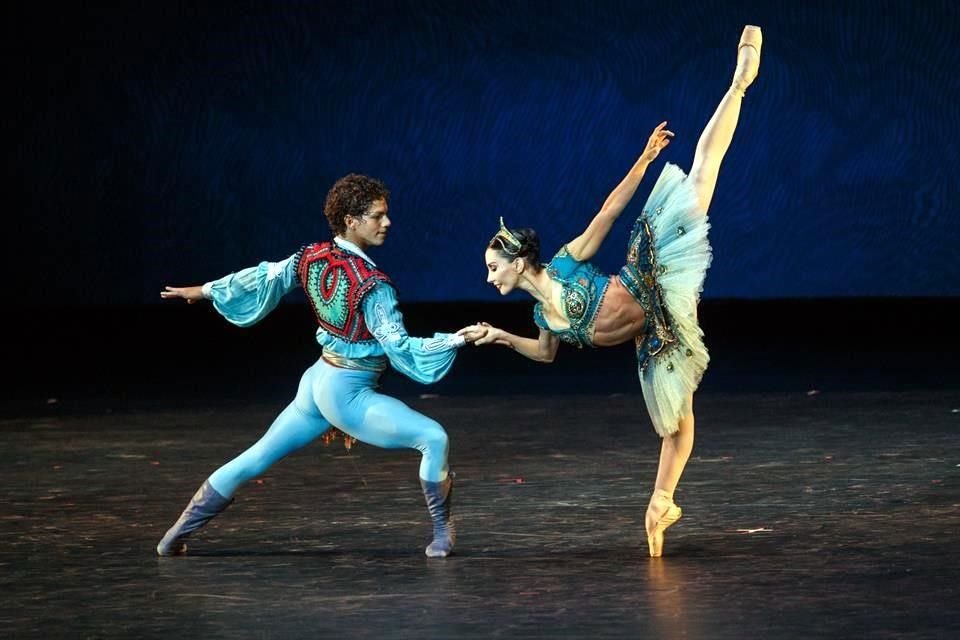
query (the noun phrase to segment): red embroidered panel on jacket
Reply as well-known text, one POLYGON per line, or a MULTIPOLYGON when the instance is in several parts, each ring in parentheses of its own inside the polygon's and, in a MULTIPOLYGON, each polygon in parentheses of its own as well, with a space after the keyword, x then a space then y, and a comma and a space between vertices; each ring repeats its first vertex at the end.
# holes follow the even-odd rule
POLYGON ((329 241, 306 246, 300 253, 297 265, 297 274, 320 326, 326 331, 337 337, 354 343, 374 340, 374 336, 368 331, 361 306, 364 296, 379 282, 390 282, 389 277, 362 258, 344 250, 329 241))

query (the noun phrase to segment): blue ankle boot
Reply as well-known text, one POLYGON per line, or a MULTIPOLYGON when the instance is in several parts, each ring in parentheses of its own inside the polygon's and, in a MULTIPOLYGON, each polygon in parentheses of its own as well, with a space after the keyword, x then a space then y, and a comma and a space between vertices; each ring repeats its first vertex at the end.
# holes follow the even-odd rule
POLYGON ((445 481, 439 482, 432 482, 421 479, 421 484, 426 501, 427 507, 433 522, 433 539, 426 549, 425 554, 429 557, 446 557, 453 551, 456 535, 455 527, 451 519, 451 509, 453 485, 453 476, 451 472, 445 481))
POLYGON ((176 522, 166 533, 157 546, 157 553, 161 556, 179 555, 186 552, 187 547, 183 540, 193 532, 203 526, 233 502, 232 498, 225 498, 210 485, 209 481, 205 481, 195 494, 176 522))

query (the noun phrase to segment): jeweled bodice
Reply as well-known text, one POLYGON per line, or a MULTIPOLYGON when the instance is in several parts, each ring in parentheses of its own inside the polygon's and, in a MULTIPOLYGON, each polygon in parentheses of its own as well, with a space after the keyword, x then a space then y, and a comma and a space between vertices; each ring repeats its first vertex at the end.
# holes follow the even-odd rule
POLYGON ((564 246, 544 267, 552 279, 561 284, 560 309, 570 324, 569 328, 557 329, 551 327, 544 316, 542 304, 538 302, 534 307, 534 321, 541 328, 555 334, 562 340, 579 347, 592 346, 592 335, 598 312, 609 283, 610 276, 588 262, 577 261, 564 246))

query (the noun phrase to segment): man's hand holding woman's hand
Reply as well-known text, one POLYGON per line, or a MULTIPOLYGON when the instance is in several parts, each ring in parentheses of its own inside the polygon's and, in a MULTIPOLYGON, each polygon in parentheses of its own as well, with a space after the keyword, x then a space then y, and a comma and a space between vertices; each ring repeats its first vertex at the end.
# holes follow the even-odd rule
POLYGON ((502 330, 491 325, 485 322, 481 322, 477 324, 467 326, 457 332, 457 335, 463 336, 467 343, 472 343, 477 346, 491 344, 510 345, 505 337, 506 333, 502 330))

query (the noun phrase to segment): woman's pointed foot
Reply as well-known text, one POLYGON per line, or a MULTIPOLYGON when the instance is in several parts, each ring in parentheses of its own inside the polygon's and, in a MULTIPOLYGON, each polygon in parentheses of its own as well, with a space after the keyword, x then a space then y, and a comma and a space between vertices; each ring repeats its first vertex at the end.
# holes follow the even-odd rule
POLYGON ((732 90, 742 96, 758 75, 762 44, 762 33, 760 27, 748 25, 744 29, 738 46, 737 65, 732 84, 732 90))
POLYGON ((682 515, 682 509, 673 502, 672 497, 664 491, 656 491, 652 497, 646 513, 645 523, 648 545, 649 557, 661 557, 664 539, 664 531, 678 521, 682 515))

